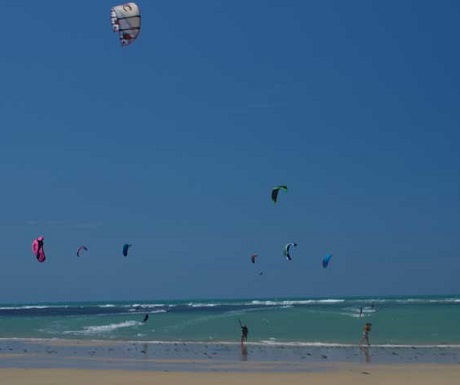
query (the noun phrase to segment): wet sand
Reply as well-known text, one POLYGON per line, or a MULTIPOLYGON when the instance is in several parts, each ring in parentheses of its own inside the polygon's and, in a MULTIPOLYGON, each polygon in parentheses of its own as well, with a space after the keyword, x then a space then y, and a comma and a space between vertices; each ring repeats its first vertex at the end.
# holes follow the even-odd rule
POLYGON ((422 385, 428 384, 451 385, 460 383, 460 347, 445 346, 433 347, 371 347, 363 350, 356 346, 337 347, 295 346, 268 346, 248 343, 244 348, 238 344, 224 343, 95 341, 62 340, 0 339, 0 385, 50 385, 57 384, 76 385, 97 384, 101 385, 150 384, 175 385, 238 384, 268 385, 284 383, 294 385, 307 383, 353 385, 367 384, 422 385))
POLYGON ((242 348, 239 343, 199 342, 152 342, 100 341, 45 339, 41 340, 25 339, 0 339, 0 368, 25 368, 112 369, 152 371, 230 371, 301 372, 306 370, 321 371, 326 364, 341 363, 381 365, 390 364, 445 364, 460 365, 460 346, 416 347, 372 346, 368 349, 361 349, 357 346, 297 346, 283 345, 277 346, 249 343, 242 348))
POLYGON ((335 364, 322 371, 288 373, 282 372, 268 373, 253 372, 190 372, 129 371, 117 370, 58 369, 0 369, 0 385, 50 385, 55 384, 78 385, 94 384, 103 385, 122 385, 129 384, 144 385, 151 384, 174 385, 207 385, 224 384, 273 385, 278 384, 303 385, 308 383, 320 385, 325 384, 358 385, 362 384, 423 385, 458 385, 460 376, 460 365, 422 365, 418 364, 402 365, 371 365, 335 364))

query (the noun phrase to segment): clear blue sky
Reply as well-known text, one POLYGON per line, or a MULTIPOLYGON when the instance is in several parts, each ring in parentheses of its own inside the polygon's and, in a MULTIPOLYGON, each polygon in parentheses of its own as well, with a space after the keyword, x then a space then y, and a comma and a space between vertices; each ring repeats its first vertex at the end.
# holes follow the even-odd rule
POLYGON ((0 61, 0 145, 2 266, 0 270, 0 302, 187 298, 315 296, 460 293, 460 241, 459 237, 460 195, 460 73, 460 4, 455 1, 375 1, 231 0, 167 1, 139 0, 144 24, 138 40, 129 47, 121 48, 108 20, 112 1, 1 1, 3 33, 0 61), (31 241, 44 234, 47 262, 39 264, 31 253, 31 241), (290 187, 275 206, 270 199, 271 187, 283 183, 290 187), (289 264, 282 255, 283 245, 290 240, 299 243, 289 264), (335 253, 329 268, 323 271, 320 260, 328 252, 335 253), (122 256, 121 247, 126 242, 134 244, 127 259, 122 256), (84 243, 90 250, 79 259, 74 251, 84 243), (249 256, 256 251, 260 256, 257 265, 250 264, 249 256))

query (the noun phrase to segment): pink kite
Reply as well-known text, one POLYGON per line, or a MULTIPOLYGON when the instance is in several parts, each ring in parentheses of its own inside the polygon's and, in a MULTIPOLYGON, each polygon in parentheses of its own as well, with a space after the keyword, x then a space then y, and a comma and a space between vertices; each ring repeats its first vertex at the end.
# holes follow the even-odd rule
POLYGON ((40 236, 32 242, 32 250, 34 254, 38 261, 39 262, 43 262, 47 259, 46 258, 43 247, 44 240, 44 236, 40 236))

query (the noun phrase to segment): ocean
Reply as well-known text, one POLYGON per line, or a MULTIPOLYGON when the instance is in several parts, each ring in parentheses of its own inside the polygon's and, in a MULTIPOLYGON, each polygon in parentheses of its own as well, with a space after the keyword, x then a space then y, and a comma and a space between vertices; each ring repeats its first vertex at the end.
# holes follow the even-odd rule
POLYGON ((171 342, 239 343, 240 335, 239 320, 249 326, 249 343, 261 345, 286 346, 339 346, 358 345, 365 322, 372 322, 370 341, 372 346, 428 347, 440 345, 453 346, 460 345, 460 296, 406 296, 405 297, 339 298, 234 299, 230 300, 217 299, 164 301, 100 302, 20 304, 0 304, 0 338, 4 340, 16 339, 29 340, 38 339, 104 341, 171 342), (149 313, 149 320, 143 324, 144 315, 149 313))

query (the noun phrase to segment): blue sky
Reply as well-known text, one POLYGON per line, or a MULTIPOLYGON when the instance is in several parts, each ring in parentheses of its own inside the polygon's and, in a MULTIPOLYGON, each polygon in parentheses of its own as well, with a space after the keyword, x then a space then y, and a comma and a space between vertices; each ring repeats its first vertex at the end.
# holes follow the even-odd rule
POLYGON ((456 1, 301 1, 263 0, 138 1, 144 22, 138 41, 122 49, 110 27, 109 14, 113 1, 1 1, 4 36, 0 58, 0 146, 2 267, 0 271, 0 302, 89 300, 421 294, 451 294, 460 293, 458 219, 460 214, 459 189, 460 60, 458 46, 460 6, 456 1), (44 234, 47 261, 40 265, 31 253, 31 241, 44 234), (275 206, 270 199, 270 189, 282 183, 290 187, 275 206), (281 256, 284 243, 298 242, 290 264, 281 256), (323 271, 320 260, 328 252, 335 254, 328 269, 323 271), (134 244, 127 259, 122 256, 120 247, 126 242, 134 244), (84 243, 90 250, 79 259, 74 251, 84 243), (260 255, 256 265, 249 263, 252 252, 260 255))

